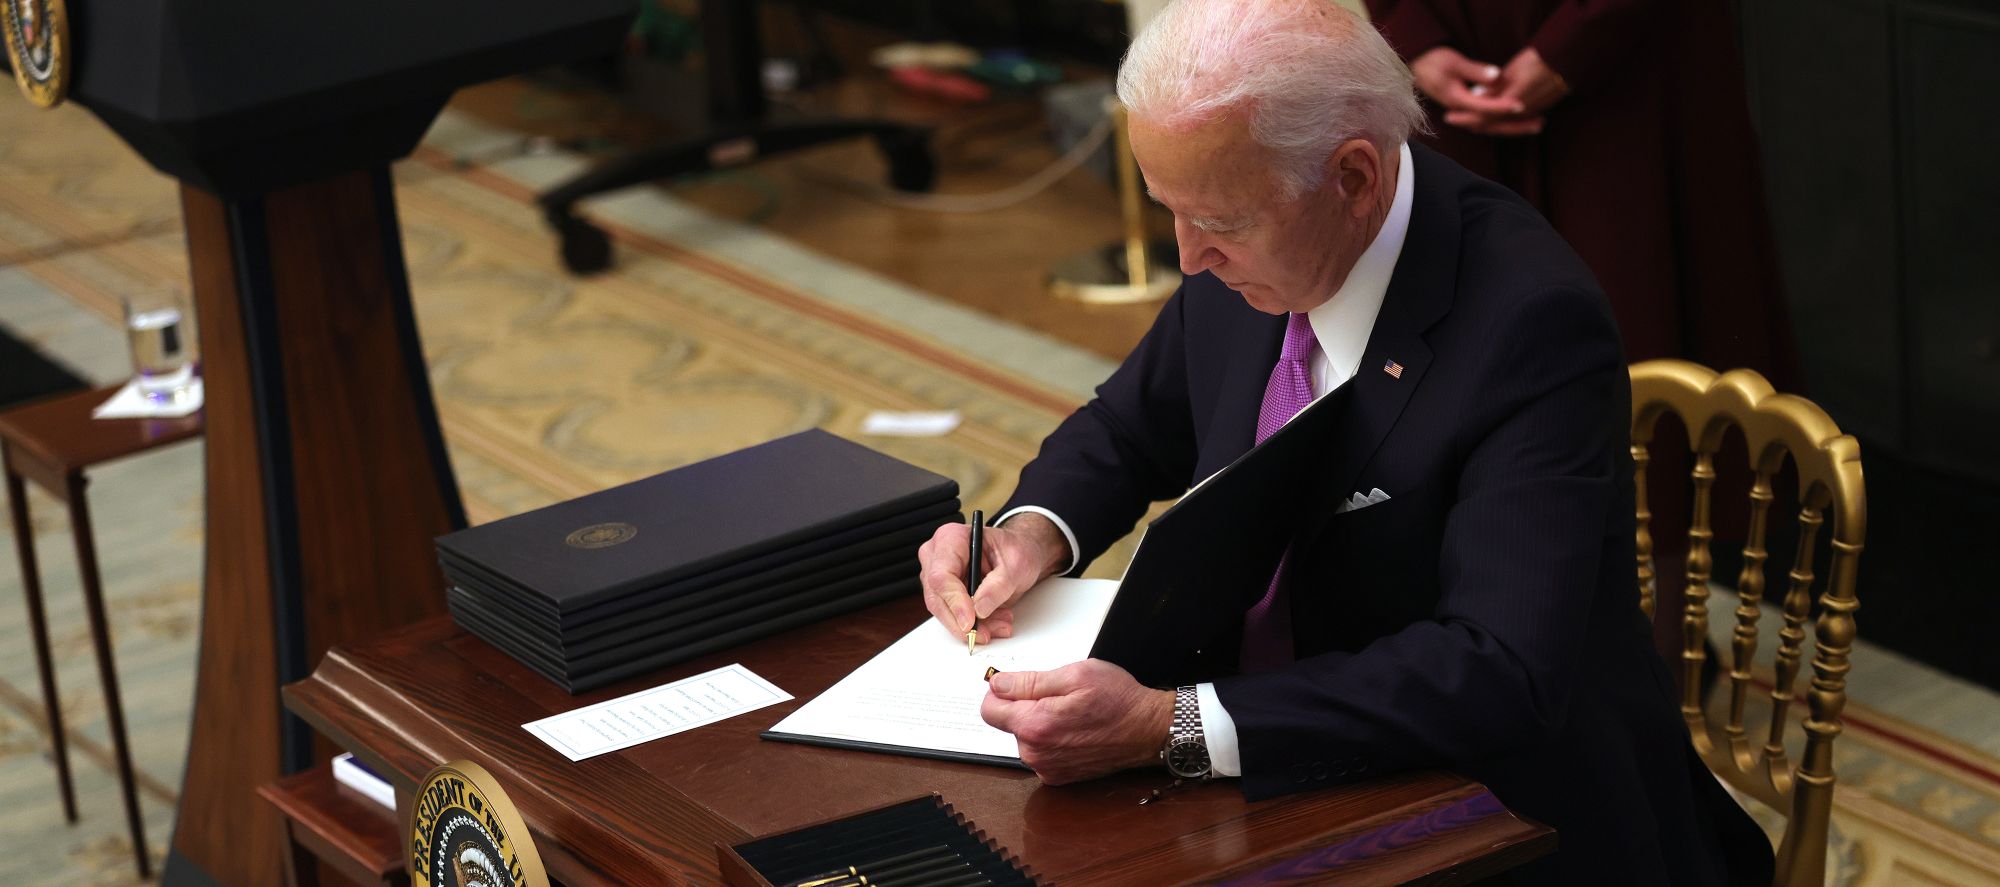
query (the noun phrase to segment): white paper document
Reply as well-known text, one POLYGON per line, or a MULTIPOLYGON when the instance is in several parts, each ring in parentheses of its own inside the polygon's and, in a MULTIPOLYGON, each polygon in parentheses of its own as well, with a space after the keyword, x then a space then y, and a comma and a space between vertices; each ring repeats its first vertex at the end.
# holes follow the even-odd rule
POLYGON ((708 672, 522 725, 525 729, 574 761, 578 761, 684 731, 794 698, 738 663, 708 672))
POLYGON ((1053 578, 1039 584, 1015 607, 1014 636, 994 640, 968 656, 963 636, 954 637, 932 619, 921 624, 845 678, 774 726, 766 738, 849 746, 873 746, 881 750, 962 759, 991 759, 994 763, 1018 762, 1019 752, 1014 736, 987 725, 978 713, 988 688, 983 676, 988 666, 1004 671, 1043 671, 1086 659, 1119 586, 1116 581, 1053 578))
POLYGON ((865 415, 861 428, 862 433, 870 435, 920 437, 942 436, 957 428, 963 419, 958 411, 903 412, 876 410, 865 415))
POLYGON ((177 418, 192 414, 203 407, 204 395, 202 380, 197 376, 171 401, 154 401, 139 391, 137 379, 130 381, 104 402, 92 410, 92 417, 99 419, 130 418, 177 418))
POLYGON ((336 781, 350 788, 392 811, 396 808, 393 787, 389 782, 354 759, 352 753, 343 753, 333 758, 331 768, 336 781))

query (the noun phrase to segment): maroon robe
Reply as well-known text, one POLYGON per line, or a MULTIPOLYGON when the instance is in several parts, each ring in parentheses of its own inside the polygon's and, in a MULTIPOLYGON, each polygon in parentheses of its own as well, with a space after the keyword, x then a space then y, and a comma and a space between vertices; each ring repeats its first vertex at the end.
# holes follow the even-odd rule
POLYGON ((1708 0, 1366 0, 1372 17, 1393 47, 1408 60, 1438 46, 1449 46, 1473 60, 1501 66, 1531 44, 1572 90, 1548 110, 1541 135, 1488 138, 1444 123, 1440 109, 1431 108, 1435 135, 1425 140, 1475 173, 1512 188, 1536 206, 1590 266, 1613 303, 1630 361, 1679 356, 1720 369, 1751 367, 1764 373, 1780 390, 1797 392, 1794 352, 1765 203, 1760 162, 1748 114, 1742 71, 1727 3, 1708 0))

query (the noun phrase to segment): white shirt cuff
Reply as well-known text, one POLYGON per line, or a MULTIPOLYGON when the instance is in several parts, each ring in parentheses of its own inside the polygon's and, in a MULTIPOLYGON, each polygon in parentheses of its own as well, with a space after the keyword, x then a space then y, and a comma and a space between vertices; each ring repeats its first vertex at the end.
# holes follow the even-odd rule
POLYGON ((1224 777, 1241 777, 1242 771, 1236 729, 1233 719, 1221 704, 1212 683, 1200 683, 1196 685, 1198 705, 1212 773, 1224 777))
POLYGON ((1013 517, 1025 512, 1031 512, 1043 516, 1051 521, 1063 535, 1068 545, 1069 557, 1067 564, 1057 575, 1062 576, 1067 575, 1075 568, 1078 558, 1079 547, 1075 535, 1065 522, 1053 512, 1041 507, 1029 505, 1016 507, 992 522, 995 527, 1001 525, 1013 517))

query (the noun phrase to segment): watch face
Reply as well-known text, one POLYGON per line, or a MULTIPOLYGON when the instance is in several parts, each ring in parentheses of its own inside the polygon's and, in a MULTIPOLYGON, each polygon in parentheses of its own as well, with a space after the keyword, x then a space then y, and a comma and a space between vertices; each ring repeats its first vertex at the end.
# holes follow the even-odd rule
POLYGON ((1205 776, 1210 770, 1210 762, 1208 752, 1201 736, 1197 734, 1176 737, 1167 749, 1166 764, 1170 772, 1177 776, 1188 778, 1205 776))

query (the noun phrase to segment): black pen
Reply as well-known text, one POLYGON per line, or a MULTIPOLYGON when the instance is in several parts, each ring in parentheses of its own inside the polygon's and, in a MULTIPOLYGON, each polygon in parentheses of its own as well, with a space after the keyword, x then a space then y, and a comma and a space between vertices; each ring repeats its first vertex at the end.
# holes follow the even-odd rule
MULTIPOLYGON (((967 572, 967 589, 969 598, 975 595, 980 581, 983 558, 983 513, 975 509, 971 515, 969 528, 970 542, 969 562, 967 572)), ((966 634, 968 655, 974 655, 978 628, 978 619, 975 606, 973 623, 966 634)))

